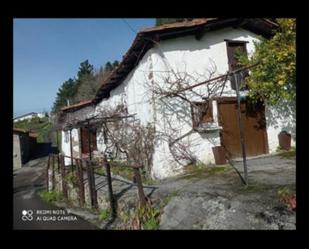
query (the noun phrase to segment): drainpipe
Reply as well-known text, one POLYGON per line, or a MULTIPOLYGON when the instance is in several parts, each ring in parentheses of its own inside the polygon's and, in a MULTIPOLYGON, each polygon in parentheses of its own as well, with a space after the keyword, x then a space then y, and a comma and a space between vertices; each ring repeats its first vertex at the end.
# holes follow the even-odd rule
POLYGON ((238 119, 240 134, 240 139, 242 152, 244 171, 244 177, 245 185, 248 185, 248 179, 247 166, 246 155, 245 144, 244 131, 243 124, 241 120, 241 115, 240 100, 239 87, 239 83, 238 78, 239 80, 239 74, 235 73, 233 75, 235 81, 236 89, 237 100, 238 114, 238 119))

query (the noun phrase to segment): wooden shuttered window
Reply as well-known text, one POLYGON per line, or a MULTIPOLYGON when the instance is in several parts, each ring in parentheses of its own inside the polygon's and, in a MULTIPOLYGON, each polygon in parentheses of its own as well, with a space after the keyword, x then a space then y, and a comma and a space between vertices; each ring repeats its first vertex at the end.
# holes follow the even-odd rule
MULTIPOLYGON (((247 54, 246 41, 233 41, 227 40, 227 53, 228 57, 229 71, 233 71, 238 69, 242 67, 238 62, 237 58, 237 54, 240 53, 241 53, 247 56, 247 54)), ((235 90, 236 90, 235 79, 232 75, 230 78, 231 84, 231 88, 235 90)), ((248 76, 248 70, 247 70, 243 72, 243 77, 242 82, 245 77, 248 76)), ((247 89, 247 86, 243 86, 245 87, 241 87, 240 90, 244 90, 247 89)))
POLYGON ((212 106, 211 101, 207 101, 203 102, 194 102, 191 104, 191 108, 192 118, 193 128, 199 127, 201 124, 205 123, 209 123, 214 121, 213 118, 212 106))

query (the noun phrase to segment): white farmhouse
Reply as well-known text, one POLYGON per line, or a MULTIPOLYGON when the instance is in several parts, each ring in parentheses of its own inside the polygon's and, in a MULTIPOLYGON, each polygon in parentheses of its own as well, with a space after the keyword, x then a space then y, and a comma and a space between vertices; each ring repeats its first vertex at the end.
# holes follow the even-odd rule
MULTIPOLYGON (((121 63, 103 83, 93 100, 62 109, 65 114, 83 111, 84 118, 97 115, 103 110, 109 110, 120 105, 125 106, 128 114, 134 114, 144 127, 149 124, 154 127, 156 134, 164 134, 164 136, 157 136, 154 142, 151 174, 153 178, 162 179, 182 172, 184 165, 191 162, 187 157, 174 157, 184 147, 189 151, 189 157, 207 164, 216 163, 215 156, 223 152, 225 157, 233 159, 241 156, 241 152, 235 85, 242 78, 223 77, 195 87, 196 84, 224 75, 238 68, 235 57, 236 51, 241 51, 250 56, 254 51, 254 43, 259 41, 263 37, 270 38, 276 24, 267 19, 239 19, 204 18, 172 24, 167 24, 152 28, 144 29, 138 33, 132 45, 123 58, 121 63)), ((270 108, 265 104, 250 105, 246 98, 247 90, 242 87, 240 94, 242 98, 241 111, 244 132, 246 152, 248 157, 275 152, 279 145, 278 134, 282 131, 286 131, 292 135, 292 146, 295 142, 295 104, 285 103, 275 108, 270 108)), ((73 155, 79 157, 90 152, 85 142, 89 136, 88 131, 82 128, 72 129, 73 155)), ((91 150, 103 151, 104 147, 101 130, 91 133, 92 141, 91 150)), ((63 131, 62 138, 62 149, 64 154, 71 156, 69 131, 63 131)))
POLYGON ((42 118, 45 117, 45 113, 41 113, 32 112, 25 114, 14 118, 13 121, 16 122, 24 120, 29 120, 36 117, 42 118))

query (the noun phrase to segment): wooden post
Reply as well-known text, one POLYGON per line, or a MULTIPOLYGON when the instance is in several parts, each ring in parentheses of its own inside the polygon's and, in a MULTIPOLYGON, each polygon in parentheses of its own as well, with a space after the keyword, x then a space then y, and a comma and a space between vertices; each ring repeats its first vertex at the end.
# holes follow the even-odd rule
POLYGON ((52 190, 55 190, 55 156, 56 155, 52 154, 52 190))
POLYGON ((76 172, 78 187, 79 198, 79 202, 80 206, 84 206, 85 202, 84 186, 83 177, 83 173, 82 164, 81 160, 76 159, 76 172))
POLYGON ((69 130, 70 138, 70 148, 71 162, 71 170, 73 174, 73 152, 72 137, 72 131, 71 133, 72 129, 69 130))
POLYGON ((241 118, 241 105, 240 100, 239 87, 238 74, 235 74, 234 72, 233 76, 235 80, 236 90, 237 98, 238 116, 238 120, 240 132, 240 137, 242 153, 243 158, 244 174, 244 180, 246 185, 248 185, 248 175, 247 170, 246 153, 245 144, 244 131, 243 124, 241 118))
POLYGON ((88 143, 89 157, 90 161, 92 159, 91 146, 91 134, 90 123, 88 119, 87 123, 88 133, 88 143))
POLYGON ((146 199, 143 188, 140 172, 138 167, 135 167, 133 168, 136 181, 138 190, 138 192, 140 203, 141 206, 145 206, 146 204, 146 199))
POLYGON ((59 143, 58 136, 59 132, 60 131, 56 130, 56 140, 57 148, 57 152, 58 154, 60 150, 59 149, 59 143))
POLYGON ((93 169, 91 163, 91 161, 87 160, 86 160, 86 164, 88 180, 89 192, 91 200, 91 204, 92 208, 96 209, 98 208, 97 195, 95 187, 95 181, 93 169))
POLYGON ((61 171, 62 185, 62 189, 65 199, 68 200, 67 182, 66 178, 65 169, 65 165, 64 156, 62 155, 60 155, 60 165, 61 171))
POLYGON ((46 173, 46 182, 47 190, 49 193, 49 175, 50 161, 50 156, 49 154, 48 159, 46 173))
POLYGON ((61 155, 57 154, 57 169, 58 175, 60 172, 60 156, 61 155))
POLYGON ((104 155, 103 158, 103 166, 107 167, 106 168, 106 177, 108 185, 108 190, 109 194, 110 204, 112 215, 112 217, 116 217, 117 215, 116 204, 113 193, 112 187, 112 183, 111 174, 110 165, 106 157, 106 155, 104 155))

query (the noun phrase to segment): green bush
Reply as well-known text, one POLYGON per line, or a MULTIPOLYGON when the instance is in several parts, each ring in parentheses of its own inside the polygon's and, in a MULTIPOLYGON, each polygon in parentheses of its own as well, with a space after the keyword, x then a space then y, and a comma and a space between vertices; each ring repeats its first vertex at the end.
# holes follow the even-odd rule
POLYGON ((150 229, 158 229, 159 225, 159 221, 160 211, 153 207, 149 205, 144 206, 146 207, 139 207, 137 210, 137 216, 140 221, 140 222, 142 225, 143 229, 149 230, 150 229))
POLYGON ((39 193, 39 195, 45 202, 49 202, 49 203, 57 201, 60 201, 64 199, 63 193, 62 192, 50 191, 51 192, 47 191, 43 191, 39 193))
POLYGON ((77 178, 75 174, 71 172, 66 176, 66 178, 68 183, 75 187, 76 185, 77 187, 77 178))
POLYGON ((151 217, 150 219, 146 221, 143 225, 143 228, 146 230, 157 230, 159 227, 159 223, 158 219, 154 218, 156 217, 151 217))
POLYGON ((110 215, 110 210, 108 209, 104 209, 100 211, 100 213, 99 217, 101 221, 105 221, 110 215))

